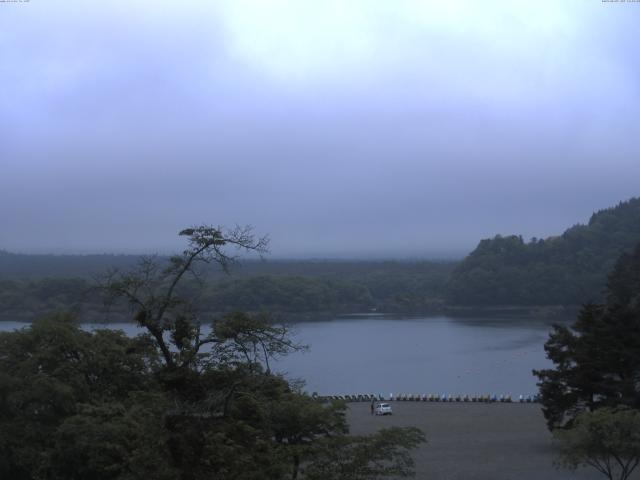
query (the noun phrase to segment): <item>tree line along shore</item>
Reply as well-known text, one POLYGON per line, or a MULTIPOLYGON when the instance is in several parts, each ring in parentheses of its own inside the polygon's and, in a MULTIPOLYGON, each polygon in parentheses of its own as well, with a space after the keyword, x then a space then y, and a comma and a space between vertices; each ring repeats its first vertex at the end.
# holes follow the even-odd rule
MULTIPOLYGON (((202 310, 216 315, 238 310, 254 312, 268 311, 281 316, 295 315, 299 319, 359 312, 372 312, 398 314, 449 313, 462 315, 482 311, 493 313, 534 313, 549 316, 571 315, 580 304, 602 301, 607 275, 620 255, 629 252, 640 239, 640 199, 633 198, 615 206, 594 213, 587 224, 573 226, 560 235, 543 239, 533 238, 528 241, 517 235, 503 236, 482 240, 474 250, 462 260, 362 261, 316 260, 247 260, 238 265, 230 276, 211 268, 207 273, 209 281, 203 290, 197 281, 186 281, 181 285, 182 293, 190 295, 197 293, 202 310)), ((113 269, 128 269, 143 257, 130 255, 25 255, 0 251, 0 319, 30 320, 46 312, 63 309, 80 313, 87 319, 117 321, 125 319, 126 310, 113 305, 107 318, 99 295, 95 292, 95 278, 113 269)), ((157 257, 160 262, 168 262, 168 257, 157 257)))

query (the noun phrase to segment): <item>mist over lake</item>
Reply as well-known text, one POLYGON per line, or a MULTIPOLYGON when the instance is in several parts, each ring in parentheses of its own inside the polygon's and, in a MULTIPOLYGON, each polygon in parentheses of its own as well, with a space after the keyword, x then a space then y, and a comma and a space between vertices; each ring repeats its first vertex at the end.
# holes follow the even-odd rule
POLYGON ((482 393, 509 394, 536 394, 535 378, 530 374, 532 369, 546 368, 549 364, 545 357, 543 345, 551 328, 546 322, 533 319, 524 322, 510 318, 455 318, 443 316, 400 319, 385 317, 342 318, 325 322, 315 322, 295 325, 297 339, 310 345, 309 352, 293 354, 279 363, 278 367, 293 377, 307 379, 307 390, 330 394, 373 393, 436 393, 467 394, 482 393))
MULTIPOLYGON (((385 395, 401 393, 531 395, 537 393, 536 380, 531 373, 532 369, 548 368, 551 364, 545 357, 543 346, 551 329, 549 320, 533 318, 516 318, 512 316, 455 318, 446 316, 421 316, 400 318, 387 315, 355 315, 336 318, 332 320, 290 324, 297 342, 310 346, 307 351, 295 353, 280 359, 273 365, 274 370, 285 374, 291 379, 306 379, 305 391, 323 394, 377 393, 385 395)), ((144 331, 133 323, 111 324, 93 324, 82 324, 86 329, 107 328, 123 329, 130 336, 144 331)), ((0 322, 0 330, 6 331, 29 325, 21 322, 0 322)))

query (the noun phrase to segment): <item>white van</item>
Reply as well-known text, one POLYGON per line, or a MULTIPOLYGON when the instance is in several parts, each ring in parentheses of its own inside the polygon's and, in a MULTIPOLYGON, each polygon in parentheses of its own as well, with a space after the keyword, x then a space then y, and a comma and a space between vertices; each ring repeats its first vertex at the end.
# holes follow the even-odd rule
POLYGON ((378 403, 375 408, 375 414, 378 415, 391 415, 392 413, 392 408, 390 404, 386 403, 378 403))

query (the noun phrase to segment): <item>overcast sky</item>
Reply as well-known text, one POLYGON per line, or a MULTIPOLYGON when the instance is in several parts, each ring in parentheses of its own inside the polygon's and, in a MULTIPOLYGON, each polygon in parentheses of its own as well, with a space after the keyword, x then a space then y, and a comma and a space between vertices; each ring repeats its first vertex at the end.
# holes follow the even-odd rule
POLYGON ((140 1, 32 0, 20 3, 0 2, 0 247, 11 251, 68 253, 166 251, 181 247, 176 231, 193 224, 249 224, 272 237, 271 249, 274 257, 427 257, 464 255, 481 239, 500 233, 544 237, 588 219, 592 212, 640 194, 640 3, 593 0, 542 0, 518 1, 318 0, 140 1))

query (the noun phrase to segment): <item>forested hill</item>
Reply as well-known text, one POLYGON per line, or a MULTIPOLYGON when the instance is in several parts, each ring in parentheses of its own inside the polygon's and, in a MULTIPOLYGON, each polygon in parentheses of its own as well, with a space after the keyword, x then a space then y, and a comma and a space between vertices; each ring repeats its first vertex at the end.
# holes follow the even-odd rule
POLYGON ((0 250, 0 280, 7 279, 69 278, 91 278, 110 269, 116 268, 123 269, 130 268, 140 260, 140 256, 132 255, 113 255, 109 254, 89 255, 73 255, 21 254, 12 253, 4 250, 0 250))
MULTIPOLYGON (((475 250, 462 261, 362 261, 298 260, 244 261, 232 269, 232 276, 228 277, 215 270, 210 271, 209 282, 200 295, 201 309, 213 312, 240 310, 294 313, 331 312, 339 313, 373 311, 395 313, 420 313, 436 311, 466 311, 470 307, 577 305, 591 301, 601 302, 607 276, 621 254, 632 250, 640 241, 640 199, 635 198, 594 214, 588 224, 571 227, 560 236, 526 242, 519 236, 501 236, 481 241, 475 250)), ((137 255, 21 255, 0 251, 0 319, 34 318, 47 312, 72 309, 97 318, 104 306, 92 289, 94 276, 112 268, 126 271, 141 259, 137 255)), ((167 257, 157 257, 160 263, 169 261, 167 257)))
POLYGON ((580 304, 592 301, 601 301, 607 277, 621 253, 630 252, 640 240, 640 198, 633 198, 614 207, 595 212, 591 217, 587 225, 575 225, 559 236, 525 242, 521 236, 499 236, 481 241, 475 250, 462 261, 453 271, 445 289, 448 303, 459 305, 539 305, 580 304))
MULTIPOLYGON (((267 258, 265 262, 254 258, 247 259, 241 258, 239 262, 233 265, 231 271, 233 279, 245 277, 273 276, 327 277, 353 280, 360 277, 409 276, 431 276, 434 270, 448 275, 454 260, 406 260, 402 261, 390 260, 343 260, 321 259, 273 259, 267 258)), ((117 254, 64 255, 42 254, 19 254, 0 249, 0 280, 27 280, 80 278, 90 280, 112 269, 126 270, 136 265, 143 257, 143 255, 117 254)), ((207 272, 210 279, 230 279, 218 268, 214 266, 207 272)), ((158 256, 159 261, 168 261, 168 257, 158 256)))
MULTIPOLYGON (((200 290, 187 281, 184 287, 197 289, 201 310, 209 312, 221 312, 237 310, 293 314, 342 313, 376 311, 407 313, 429 311, 442 308, 443 288, 455 264, 451 261, 344 261, 279 260, 266 262, 248 261, 235 266, 230 277, 212 269, 204 289, 200 290)), ((141 257, 129 256, 84 256, 18 255, 0 252, 0 320, 31 320, 52 311, 72 310, 81 314, 83 318, 98 321, 106 316, 104 303, 95 290, 93 277, 111 268, 119 268, 124 271, 135 265, 141 257)), ((125 312, 112 307, 109 312, 109 319, 122 319, 125 312)), ((166 258, 158 257, 159 263, 166 262, 166 258)))

